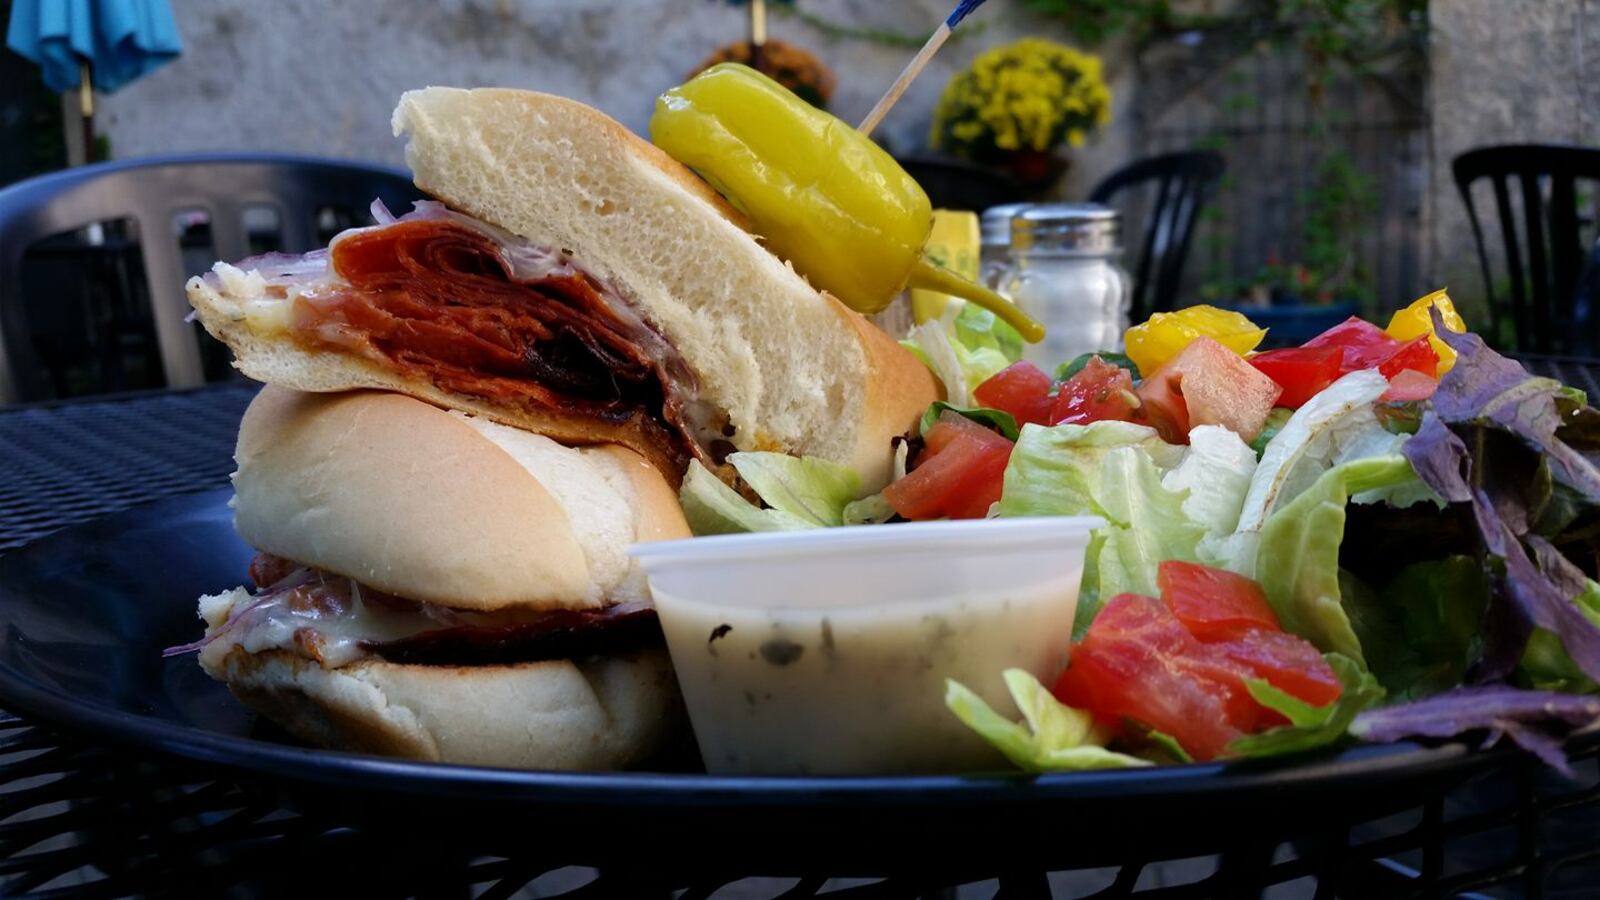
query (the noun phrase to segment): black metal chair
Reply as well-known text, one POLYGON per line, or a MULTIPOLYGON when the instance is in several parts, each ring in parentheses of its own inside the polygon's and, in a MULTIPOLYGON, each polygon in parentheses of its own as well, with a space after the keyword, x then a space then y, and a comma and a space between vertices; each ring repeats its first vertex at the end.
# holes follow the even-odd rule
POLYGON ((252 254, 251 238, 244 225, 247 211, 270 209, 276 221, 273 248, 288 252, 303 252, 324 244, 330 230, 369 221, 367 209, 374 198, 381 198, 396 212, 408 210, 410 201, 422 197, 403 170, 360 163, 282 155, 227 153, 144 158, 79 167, 20 182, 0 190, 0 404, 47 397, 49 380, 29 333, 26 303, 57 303, 62 297, 24 297, 22 273, 27 249, 49 238, 107 221, 133 220, 140 238, 137 250, 149 291, 149 309, 166 387, 187 387, 204 383, 199 327, 184 323, 189 309, 182 287, 189 272, 179 240, 178 215, 201 212, 210 229, 210 252, 198 254, 207 259, 238 260, 252 254))
POLYGON ((1111 205, 1114 197, 1136 189, 1154 195, 1143 217, 1144 227, 1134 271, 1131 319, 1137 323, 1154 312, 1170 310, 1176 305, 1182 274, 1199 215, 1214 194, 1227 165, 1223 157, 1214 151, 1188 151, 1141 159, 1113 173, 1096 186, 1088 198, 1093 202, 1111 205))
POLYGON ((935 208, 981 212, 989 207, 1023 201, 1025 192, 1021 185, 1003 173, 965 161, 942 156, 920 155, 895 158, 901 167, 919 183, 935 208))
POLYGON ((1584 303, 1583 321, 1578 320, 1577 292, 1587 249, 1595 235, 1582 233, 1595 224, 1579 212, 1579 181, 1587 181, 1600 188, 1600 149, 1555 145, 1503 145, 1473 149, 1454 158, 1452 172, 1468 214, 1481 263, 1490 312, 1497 332, 1500 320, 1509 314, 1517 351, 1540 353, 1576 353, 1596 343, 1595 324, 1584 303), (1481 219, 1473 195, 1473 185, 1484 178, 1490 180, 1505 256, 1507 298, 1499 294, 1481 219))

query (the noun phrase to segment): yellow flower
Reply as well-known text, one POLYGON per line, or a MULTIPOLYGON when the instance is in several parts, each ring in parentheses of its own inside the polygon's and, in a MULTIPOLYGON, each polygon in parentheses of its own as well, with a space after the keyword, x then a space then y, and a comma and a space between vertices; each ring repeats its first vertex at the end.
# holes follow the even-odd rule
POLYGON ((1044 152, 1064 142, 1079 147, 1092 130, 1110 121, 1111 94, 1104 82, 1100 58, 1048 40, 1030 38, 982 52, 947 84, 936 107, 931 138, 933 145, 972 157, 1027 148, 1044 152))

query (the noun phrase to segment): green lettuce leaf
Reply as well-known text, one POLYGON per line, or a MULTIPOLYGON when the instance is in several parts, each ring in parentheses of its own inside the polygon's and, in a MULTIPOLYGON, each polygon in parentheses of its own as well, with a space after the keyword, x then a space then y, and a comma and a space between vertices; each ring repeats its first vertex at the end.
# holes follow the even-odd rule
POLYGON ((1016 330, 988 310, 971 303, 961 303, 953 321, 953 326, 956 342, 969 352, 975 354, 991 351, 1004 359, 1007 366, 1021 358, 1023 347, 1022 337, 1016 330))
MULTIPOLYGON (((1519 667, 1520 674, 1533 688, 1571 693, 1593 693, 1600 690, 1594 681, 1588 678, 1572 659, 1555 633, 1542 628, 1536 628, 1530 637, 1519 667)), ((1575 598, 1574 602, 1589 620, 1600 626, 1600 584, 1588 579, 1586 589, 1575 598)))
POLYGON ((1123 718, 1122 723, 1123 736, 1126 742, 1158 761, 1182 764, 1195 762, 1193 758, 1172 735, 1152 728, 1133 719, 1123 718))
POLYGON ((1114 449, 1131 446, 1142 448, 1160 464, 1175 465, 1184 450, 1164 443, 1152 428, 1127 422, 1104 421, 1083 425, 1060 425, 1049 427, 1033 424, 1023 425, 1006 470, 999 514, 1005 516, 1072 515, 1105 515, 1091 495, 1091 486, 1101 479, 1101 461, 1114 449))
POLYGON ((951 336, 951 330, 942 321, 929 321, 916 326, 901 343, 916 354, 944 384, 947 401, 959 408, 971 407, 971 391, 995 374, 1010 365, 1013 359, 996 346, 970 346, 951 336))
POLYGON ((1341 681, 1343 691, 1338 699, 1322 707, 1312 706, 1274 687, 1264 680, 1248 679, 1245 685, 1257 702, 1284 715, 1291 724, 1238 739, 1228 747, 1229 755, 1244 757, 1262 757, 1303 751, 1331 744, 1343 738, 1356 715, 1384 699, 1385 691, 1375 678, 1355 661, 1331 652, 1325 657, 1341 681))
POLYGON ((1202 425, 1191 429, 1189 450, 1178 465, 1163 476, 1163 486, 1174 491, 1186 490, 1188 494, 1182 505, 1185 516, 1205 528, 1208 536, 1223 537, 1234 531, 1257 464, 1255 455, 1236 433, 1222 426, 1202 425))
POLYGON ((1196 560, 1197 546, 1206 529, 1188 518, 1182 509, 1188 491, 1167 489, 1162 483, 1162 469, 1178 464, 1186 450, 1161 441, 1153 429, 1127 422, 1105 421, 1084 425, 1024 426, 1005 472, 1003 493, 997 511, 1002 516, 1099 515, 1109 524, 1095 533, 1088 548, 1074 631, 1081 632, 1098 610, 1099 600, 1127 590, 1155 594, 1156 566, 1164 559, 1196 560))
POLYGON ((924 435, 932 428, 944 411, 949 410, 994 430, 1011 440, 1015 441, 1019 436, 1019 427, 1014 417, 1009 413, 995 409, 983 407, 961 408, 943 400, 932 403, 924 413, 919 423, 919 433, 924 435))
POLYGON ((1025 719, 1021 722, 1012 721, 999 714, 974 692, 954 680, 946 680, 946 706, 966 725, 990 742, 1018 767, 1029 772, 1042 772, 1133 767, 1151 765, 1148 761, 1105 749, 1095 730, 1089 713, 1060 704, 1032 674, 1019 669, 1010 669, 1003 674, 1009 692, 1025 719))
POLYGON ((971 405, 971 389, 981 383, 981 379, 969 386, 969 377, 956 350, 956 345, 940 321, 928 321, 914 327, 900 343, 915 354, 930 370, 944 387, 946 400, 956 407, 967 407, 971 405))
POLYGON ((887 522, 896 515, 895 511, 881 493, 851 502, 844 507, 842 514, 844 525, 881 524, 887 522))
POLYGON ((1306 638, 1324 652, 1339 653, 1365 665, 1362 649, 1341 601, 1339 549, 1343 536, 1349 494, 1393 485, 1417 478, 1406 458, 1396 455, 1356 460, 1326 471, 1312 486, 1273 513, 1261 530, 1259 560, 1253 571, 1285 630, 1306 638))
POLYGON ((801 458, 773 452, 737 452, 729 455, 728 462, 769 507, 817 527, 843 525, 843 512, 847 504, 856 499, 861 490, 860 477, 852 468, 817 458, 801 458))
POLYGON ((1104 544, 1097 559, 1098 595, 1105 598, 1128 592, 1158 597, 1157 570, 1160 562, 1168 560, 1199 561, 1197 553, 1200 541, 1206 534, 1205 527, 1188 518, 1183 509, 1187 492, 1167 490, 1149 453, 1141 447, 1125 446, 1111 450, 1102 460, 1100 478, 1091 485, 1091 498, 1108 523, 1104 544))
POLYGON ((699 461, 691 461, 680 490, 679 497, 688 525, 694 534, 701 535, 790 530, 815 527, 812 523, 780 510, 759 508, 752 504, 709 471, 699 461))
POLYGON ((1363 434, 1383 430, 1373 410, 1373 403, 1388 387, 1387 379, 1373 369, 1349 373, 1325 389, 1292 414, 1277 435, 1266 444, 1242 506, 1236 533, 1219 542, 1213 554, 1214 563, 1245 575, 1252 573, 1263 526, 1276 509, 1295 498, 1333 465, 1341 447, 1363 434))
POLYGON ((1372 598, 1350 601, 1352 595, 1345 584, 1346 607, 1370 668, 1393 700, 1409 700, 1448 690, 1461 684, 1473 659, 1481 652, 1479 636, 1488 599, 1488 583, 1480 563, 1472 556, 1460 555, 1416 562, 1404 568, 1372 598))

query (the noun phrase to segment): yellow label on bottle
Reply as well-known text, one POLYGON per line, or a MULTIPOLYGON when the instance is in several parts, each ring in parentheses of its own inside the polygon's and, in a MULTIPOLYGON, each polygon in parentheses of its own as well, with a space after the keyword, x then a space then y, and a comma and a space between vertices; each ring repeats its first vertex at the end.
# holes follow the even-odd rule
MULTIPOLYGON (((932 229, 923 255, 949 271, 975 281, 979 276, 981 247, 979 217, 975 212, 938 209, 933 212, 932 229)), ((964 302, 957 298, 941 292, 913 287, 910 291, 913 318, 917 324, 940 318, 953 303, 964 302)))

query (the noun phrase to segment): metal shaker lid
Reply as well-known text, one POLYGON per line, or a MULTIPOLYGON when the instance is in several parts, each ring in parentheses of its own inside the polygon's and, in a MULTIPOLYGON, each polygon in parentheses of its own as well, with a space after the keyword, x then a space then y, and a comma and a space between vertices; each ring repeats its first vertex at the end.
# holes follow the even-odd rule
POLYGON ((981 213, 981 242, 983 246, 1007 246, 1011 238, 1011 220, 1013 216, 1034 205, 1027 203, 1010 203, 989 207, 981 213))
POLYGON ((1120 250, 1120 217, 1116 211, 1101 204, 1085 203, 1034 204, 1014 214, 1010 220, 1010 242, 1013 249, 1020 252, 1037 251, 1055 251, 1088 254, 1114 254, 1120 250))

